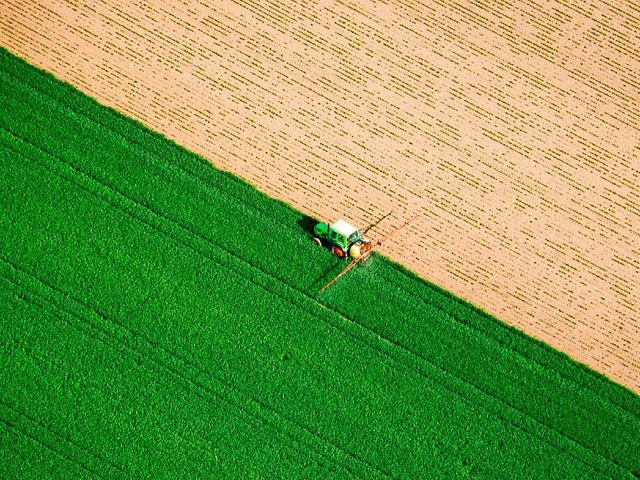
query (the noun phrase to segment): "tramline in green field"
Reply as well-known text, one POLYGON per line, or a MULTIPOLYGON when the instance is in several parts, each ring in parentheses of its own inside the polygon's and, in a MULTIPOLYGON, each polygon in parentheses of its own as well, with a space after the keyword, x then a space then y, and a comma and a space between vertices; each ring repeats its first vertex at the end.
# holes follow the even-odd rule
POLYGON ((2 307, 0 365, 0 476, 4 478, 371 478, 522 478, 640 479, 640 401, 638 396, 377 255, 318 296, 317 292, 345 266, 329 250, 310 248, 309 219, 127 118, 100 105, 2 50, 0 56, 0 159, 0 301, 2 307), (227 238, 243 238, 243 249, 229 249, 227 238))

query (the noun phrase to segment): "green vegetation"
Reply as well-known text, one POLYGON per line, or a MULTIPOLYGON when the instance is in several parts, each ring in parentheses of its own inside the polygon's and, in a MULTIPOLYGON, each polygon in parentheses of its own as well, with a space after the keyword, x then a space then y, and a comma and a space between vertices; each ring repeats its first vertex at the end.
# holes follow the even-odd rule
POLYGON ((640 479, 640 397, 378 256, 354 270, 318 297, 317 290, 346 264, 310 242, 309 219, 130 120, 98 104, 4 51, 0 51, 0 216, 0 359, 0 441, 2 478, 161 478, 483 478, 640 479))

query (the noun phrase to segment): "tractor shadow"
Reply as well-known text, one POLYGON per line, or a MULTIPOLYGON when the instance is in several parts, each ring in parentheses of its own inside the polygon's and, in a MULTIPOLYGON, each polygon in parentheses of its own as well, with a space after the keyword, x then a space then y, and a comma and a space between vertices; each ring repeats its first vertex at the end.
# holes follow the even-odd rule
POLYGON ((314 235, 314 227, 319 221, 311 217, 307 216, 302 216, 297 222, 298 226, 306 233, 311 237, 315 236, 314 235))

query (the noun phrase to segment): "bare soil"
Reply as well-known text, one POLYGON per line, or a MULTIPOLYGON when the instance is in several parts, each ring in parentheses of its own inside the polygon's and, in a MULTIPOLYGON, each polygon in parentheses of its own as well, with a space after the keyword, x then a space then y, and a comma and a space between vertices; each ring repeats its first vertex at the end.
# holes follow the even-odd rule
POLYGON ((382 252, 430 280, 640 393, 640 8, 632 2, 613 1, 432 2, 282 1, 219 0, 164 2, 120 1, 6 0, 0 7, 0 44, 106 104, 138 120, 308 214, 323 219, 342 217, 362 226, 393 208, 394 214, 371 235, 378 237, 417 213, 418 219, 383 246, 382 252))

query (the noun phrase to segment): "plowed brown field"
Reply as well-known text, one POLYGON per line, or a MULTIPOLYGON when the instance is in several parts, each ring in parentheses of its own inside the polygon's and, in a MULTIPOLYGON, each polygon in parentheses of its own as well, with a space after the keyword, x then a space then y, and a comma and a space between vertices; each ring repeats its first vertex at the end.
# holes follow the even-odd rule
POLYGON ((640 393, 640 6, 626 1, 460 1, 456 2, 256 1, 204 1, 184 2, 8 0, 0 8, 0 44, 101 101, 135 118, 306 213, 321 218, 344 217, 361 226, 394 207, 392 219, 375 230, 374 238, 416 213, 420 217, 385 246, 382 252, 423 276, 640 393))

